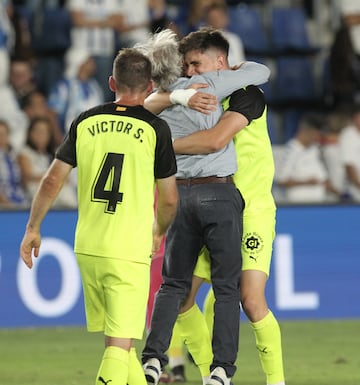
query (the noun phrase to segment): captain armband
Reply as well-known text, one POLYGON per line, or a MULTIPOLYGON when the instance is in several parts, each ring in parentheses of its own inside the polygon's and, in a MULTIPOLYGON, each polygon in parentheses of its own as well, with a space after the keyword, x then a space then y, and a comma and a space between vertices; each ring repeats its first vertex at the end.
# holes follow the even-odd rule
POLYGON ((197 90, 191 88, 187 89, 178 89, 171 92, 169 96, 171 104, 178 104, 182 105, 186 107, 188 106, 189 99, 197 92, 197 90))

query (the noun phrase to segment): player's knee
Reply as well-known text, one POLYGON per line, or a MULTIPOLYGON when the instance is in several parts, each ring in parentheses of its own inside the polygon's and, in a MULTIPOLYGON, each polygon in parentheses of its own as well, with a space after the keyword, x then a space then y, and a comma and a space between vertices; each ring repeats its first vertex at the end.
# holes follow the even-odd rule
POLYGON ((249 295, 250 296, 242 296, 241 300, 241 304, 244 311, 247 316, 251 322, 256 322, 260 320, 265 317, 268 311, 267 305, 265 299, 263 298, 257 298, 253 296, 249 295))

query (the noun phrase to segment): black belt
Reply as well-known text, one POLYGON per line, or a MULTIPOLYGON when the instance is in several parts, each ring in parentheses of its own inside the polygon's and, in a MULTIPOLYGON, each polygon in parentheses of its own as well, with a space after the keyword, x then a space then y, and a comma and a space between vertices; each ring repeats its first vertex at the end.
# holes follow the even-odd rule
POLYGON ((234 183, 233 180, 232 176, 220 177, 214 176, 210 176, 208 177, 190 178, 184 179, 180 178, 176 179, 176 183, 179 185, 184 185, 188 186, 198 184, 214 184, 223 183, 221 184, 228 183, 234 183))

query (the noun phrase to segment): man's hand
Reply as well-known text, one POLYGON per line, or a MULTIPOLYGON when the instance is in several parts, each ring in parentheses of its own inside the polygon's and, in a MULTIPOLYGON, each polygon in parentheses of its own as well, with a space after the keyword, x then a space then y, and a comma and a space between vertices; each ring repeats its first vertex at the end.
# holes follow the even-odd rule
POLYGON ((39 250, 41 242, 41 237, 39 232, 27 229, 22 240, 20 248, 20 255, 22 259, 27 266, 27 267, 31 269, 33 265, 32 256, 32 252, 34 256, 34 257, 38 257, 39 253, 39 250))
MULTIPOLYGON (((189 108, 205 114, 210 114, 210 112, 216 110, 217 100, 216 96, 208 93, 201 92, 197 92, 189 99, 188 104, 189 108)), ((209 86, 205 83, 195 83, 191 85, 191 88, 198 90, 202 88, 206 88, 209 86)))

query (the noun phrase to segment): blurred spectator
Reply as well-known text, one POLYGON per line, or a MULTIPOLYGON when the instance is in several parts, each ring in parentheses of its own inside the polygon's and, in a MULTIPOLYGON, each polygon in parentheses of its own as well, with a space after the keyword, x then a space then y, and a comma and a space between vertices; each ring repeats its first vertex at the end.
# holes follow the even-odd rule
POLYGON ((152 33, 158 32, 166 28, 171 28, 171 23, 167 13, 167 5, 165 0, 148 0, 151 22, 150 29, 152 33))
MULTIPOLYGON (((331 185, 338 191, 342 199, 347 199, 345 180, 345 170, 342 162, 340 145, 340 141, 339 139, 341 131, 344 126, 346 121, 348 121, 348 114, 342 111, 335 111, 328 115, 326 127, 323 134, 322 149, 323 160, 327 169, 331 185)), ((330 199, 338 200, 338 195, 329 194, 330 199)))
POLYGON ((21 171, 17 159, 17 154, 12 148, 10 143, 9 128, 8 124, 2 120, 0 122, 0 208, 14 208, 25 207, 28 203, 23 187, 21 171))
POLYGON ((12 6, 9 11, 9 16, 10 20, 14 33, 14 44, 13 48, 11 52, 11 57, 14 58, 24 60, 29 60, 33 59, 34 51, 33 53, 31 35, 29 23, 29 11, 26 6, 24 1, 14 1, 12 6))
POLYGON ((204 24, 204 17, 206 10, 209 6, 215 2, 221 4, 225 4, 226 6, 226 1, 224 0, 191 0, 187 20, 188 27, 190 32, 194 30, 196 30, 204 24))
MULTIPOLYGON (((96 64, 96 70, 95 77, 101 86, 103 90, 105 101, 111 101, 115 98, 108 85, 108 79, 112 72, 112 65, 115 54, 116 46, 115 33, 122 31, 124 24, 124 19, 119 7, 118 0, 100 0, 96 1, 90 0, 68 0, 67 5, 71 15, 73 25, 72 30, 72 43, 71 48, 75 50, 87 50, 94 59, 96 64)), ((133 7, 137 10, 137 6, 133 3, 133 7)))
POLYGON ((232 66, 240 63, 245 60, 245 56, 243 44, 239 36, 233 32, 229 31, 228 27, 230 22, 229 17, 229 9, 225 0, 192 0, 189 9, 187 18, 188 30, 186 33, 197 29, 203 26, 210 26, 216 29, 222 30, 223 33, 229 42, 229 64, 232 66))
POLYGON ((2 84, 7 81, 8 74, 9 70, 10 56, 13 46, 14 40, 14 33, 9 17, 11 10, 12 6, 10 1, 0 0, 0 69, 1 67, 0 76, 0 83, 2 84))
POLYGON ((61 77, 64 71, 64 62, 63 58, 66 51, 70 46, 71 42, 71 20, 70 15, 65 6, 66 0, 27 0, 26 2, 29 12, 29 25, 31 36, 31 43, 36 62, 35 71, 36 82, 39 90, 46 96, 52 87, 61 77))
POLYGON ((356 106, 352 114, 351 123, 342 129, 339 140, 340 144, 342 161, 344 166, 348 185, 348 192, 351 198, 357 202, 360 202, 360 106, 356 106))
MULTIPOLYGON (((35 117, 30 123, 28 130, 26 144, 19 154, 19 163, 23 179, 24 186, 29 200, 32 200, 37 190, 40 181, 46 172, 54 156, 54 150, 55 150, 51 123, 46 117, 35 117)), ((76 192, 69 182, 62 190, 56 202, 54 207, 60 207, 73 208, 77 206, 76 192)))
POLYGON ((143 43, 148 39, 151 26, 151 15, 148 0, 137 0, 135 7, 133 0, 118 0, 119 5, 119 9, 124 18, 123 27, 119 33, 119 41, 120 47, 133 47, 137 43, 143 43))
POLYGON ((70 49, 66 55, 66 72, 64 78, 57 83, 51 92, 48 99, 48 105, 56 114, 63 135, 67 132, 73 119, 83 111, 100 104, 104 103, 104 98, 102 89, 94 76, 96 69, 95 62, 86 50, 76 50, 70 49))
POLYGON ((360 102, 360 56, 356 54, 350 35, 348 25, 343 21, 337 32, 335 33, 334 40, 330 48, 329 64, 330 88, 330 96, 333 107, 339 108, 346 105, 355 103, 358 99, 360 102))
POLYGON ((344 18, 345 22, 349 29, 351 39, 354 50, 357 55, 360 55, 360 2, 357 0, 338 0, 338 2, 343 19, 344 18))
POLYGON ((6 66, 1 67, 0 88, 0 99, 1 103, 0 114, 0 119, 6 121, 9 127, 9 138, 11 145, 14 150, 20 149, 25 144, 26 131, 28 120, 26 115, 19 106, 15 93, 9 81, 9 68, 6 66))
POLYGON ((205 9, 204 18, 205 23, 213 28, 221 30, 229 43, 229 52, 228 59, 230 66, 238 65, 245 60, 245 56, 244 49, 242 41, 238 35, 228 30, 229 21, 228 8, 226 4, 218 3, 220 2, 216 1, 212 3, 205 9))
POLYGON ((26 143, 23 149, 19 153, 19 163, 22 173, 24 186, 30 200, 31 200, 35 193, 42 177, 49 166, 54 156, 54 144, 51 123, 46 117, 37 117, 32 119, 28 129, 26 143))
POLYGON ((302 117, 295 137, 288 142, 281 162, 281 166, 277 171, 276 182, 284 188, 285 200, 290 203, 323 203, 327 201, 328 191, 339 197, 339 192, 331 185, 327 171, 320 152, 321 133, 324 123, 322 118, 317 115, 308 114, 302 117))
POLYGON ((132 47, 137 43, 144 43, 148 39, 150 31, 154 33, 169 27, 169 21, 166 10, 166 0, 138 0, 135 8, 133 0, 118 0, 120 13, 123 15, 123 22, 122 26, 118 28, 118 48, 127 47, 132 47))
POLYGON ((20 108, 23 108, 24 98, 30 93, 36 90, 37 87, 35 81, 34 77, 34 73, 32 65, 30 61, 26 59, 18 59, 14 58, 11 62, 10 67, 10 83, 12 87, 20 108))
POLYGON ((34 90, 24 97, 23 104, 23 110, 26 114, 29 121, 33 120, 35 118, 41 117, 46 118, 50 121, 54 136, 56 145, 60 144, 63 139, 63 135, 56 116, 55 112, 48 107, 47 102, 44 94, 37 90, 34 90))

